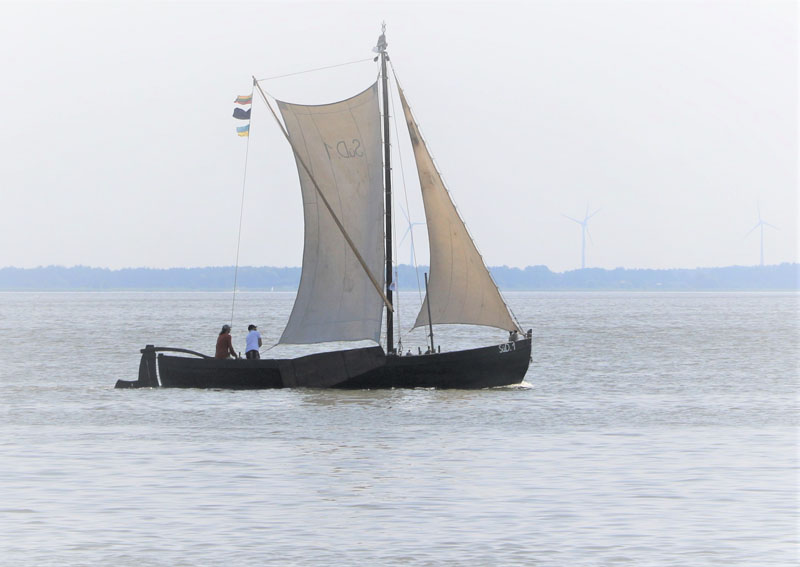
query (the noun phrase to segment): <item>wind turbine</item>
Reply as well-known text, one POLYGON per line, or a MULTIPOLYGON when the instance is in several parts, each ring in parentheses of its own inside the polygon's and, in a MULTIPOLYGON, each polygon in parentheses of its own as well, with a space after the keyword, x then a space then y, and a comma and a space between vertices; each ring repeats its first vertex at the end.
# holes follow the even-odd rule
POLYGON ((764 267, 764 245, 763 247, 764 239, 764 226, 766 226, 777 229, 779 228, 765 221, 761 218, 760 207, 760 203, 757 203, 758 217, 758 221, 755 225, 745 236, 745 238, 758 228, 760 228, 760 266, 764 267))
POLYGON ((400 209, 406 219, 408 225, 406 230, 403 234, 398 245, 402 245, 406 237, 410 234, 411 236, 410 259, 409 265, 414 267, 415 263, 415 249, 413 235, 413 227, 421 225, 423 226, 427 224, 424 222, 411 222, 410 215, 406 211, 401 205, 400 209))
MULTIPOLYGON (((412 222, 414 223, 409 223, 408 227, 401 238, 398 246, 402 244, 405 239, 412 231, 415 226, 424 226, 427 224, 424 222, 412 222)), ((415 247, 413 244, 413 233, 412 236, 412 245, 410 248, 410 260, 409 265, 414 267, 415 263, 414 261, 415 257, 415 247)))
POLYGON ((566 218, 582 226, 582 239, 581 262, 581 269, 585 269, 585 251, 586 237, 588 234, 591 241, 591 236, 588 230, 588 220, 597 214, 601 210, 599 209, 589 215, 589 206, 587 205, 585 216, 583 220, 580 220, 561 214, 566 218))

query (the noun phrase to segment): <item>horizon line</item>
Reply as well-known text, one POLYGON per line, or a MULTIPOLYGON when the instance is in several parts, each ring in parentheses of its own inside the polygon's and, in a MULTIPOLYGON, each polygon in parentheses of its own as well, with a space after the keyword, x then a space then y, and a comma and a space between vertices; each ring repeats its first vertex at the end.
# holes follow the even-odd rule
MULTIPOLYGON (((31 267, 7 266, 0 267, 0 270, 37 270, 57 268, 62 269, 80 269, 100 270, 116 272, 139 270, 165 271, 174 270, 234 269, 302 269, 302 266, 248 265, 244 266, 226 265, 152 267, 146 266, 131 266, 116 268, 78 264, 72 265, 50 264, 31 267)), ((769 268, 787 265, 800 267, 800 262, 785 261, 780 263, 760 265, 761 264, 742 265, 736 264, 717 266, 676 267, 664 268, 646 268, 617 266, 613 268, 595 267, 576 268, 560 271, 556 271, 543 264, 533 264, 522 267, 504 264, 491 266, 487 266, 488 269, 502 268, 523 271, 529 268, 544 268, 553 273, 564 273, 580 271, 597 270, 611 271, 622 270, 657 271, 680 270, 695 270, 741 268, 769 268)), ((399 268, 404 266, 411 269, 430 268, 427 264, 415 266, 408 264, 399 264, 395 266, 399 268)))

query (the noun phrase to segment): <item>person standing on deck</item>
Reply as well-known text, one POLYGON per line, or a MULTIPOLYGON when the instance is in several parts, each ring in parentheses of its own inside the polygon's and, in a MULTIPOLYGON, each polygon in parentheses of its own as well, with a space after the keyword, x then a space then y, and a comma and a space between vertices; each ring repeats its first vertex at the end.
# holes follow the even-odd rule
POLYGON ((260 353, 259 349, 262 345, 262 339, 256 325, 251 324, 247 327, 249 332, 246 338, 246 359, 260 359, 260 353))
POLYGON ((231 356, 234 358, 238 358, 237 354, 232 345, 232 338, 230 334, 231 328, 228 324, 224 324, 221 330, 216 343, 216 347, 215 358, 221 359, 225 359, 231 356))

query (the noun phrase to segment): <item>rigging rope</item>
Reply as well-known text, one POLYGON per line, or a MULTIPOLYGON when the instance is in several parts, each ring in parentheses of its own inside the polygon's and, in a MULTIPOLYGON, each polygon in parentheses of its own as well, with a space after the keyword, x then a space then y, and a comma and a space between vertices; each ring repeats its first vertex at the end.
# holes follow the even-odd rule
MULTIPOLYGON (((404 195, 406 207, 407 219, 409 226, 409 233, 411 240, 412 257, 418 286, 418 294, 421 304, 423 299, 422 295, 420 278, 413 232, 413 224, 410 217, 410 209, 408 199, 408 194, 403 165, 402 153, 398 142, 398 155, 400 163, 402 183, 403 183, 404 195)), ((395 136, 399 141, 399 132, 397 124, 395 108, 394 96, 391 96, 391 102, 393 111, 392 116, 395 128, 395 136)), ((392 69, 392 73, 396 84, 398 83, 395 71, 390 59, 390 65, 392 69)))
POLYGON ((354 61, 327 66, 303 71, 268 77, 261 79, 257 79, 257 81, 265 81, 293 76, 308 73, 329 69, 370 61, 373 59, 371 58, 354 61))
MULTIPOLYGON (((244 169, 242 187, 242 191, 238 232, 235 265, 233 291, 230 326, 233 328, 234 313, 237 289, 239 258, 243 218, 247 169, 249 150, 250 137, 248 134, 247 139, 244 169)), ((251 118, 249 124, 252 122, 252 97, 254 93, 254 85, 251 89, 251 118)))
MULTIPOLYGON (((400 313, 400 289, 398 267, 398 260, 399 256, 398 252, 397 223, 392 222, 392 241, 394 250, 393 257, 393 281, 395 294, 393 297, 397 323, 398 349, 401 356, 403 354, 402 327, 400 313)), ((384 112, 389 112, 392 117, 394 117, 394 107, 391 100, 391 90, 388 99, 390 102, 390 109, 384 109, 384 112)), ((392 210, 396 210, 395 202, 396 200, 396 191, 391 191, 392 206, 392 210)), ((392 187, 395 188, 394 179, 394 168, 391 168, 390 174, 392 177, 392 187)), ((396 130, 395 137, 398 141, 396 145, 399 155, 399 140, 396 130)), ((402 160, 400 166, 402 175, 402 160)))
MULTIPOLYGON (((390 98, 389 96, 391 115, 395 132, 395 138, 398 142, 396 148, 400 169, 405 205, 406 218, 411 238, 412 259, 415 269, 418 287, 418 294, 422 304, 422 296, 419 278, 419 274, 416 262, 416 255, 413 232, 413 225, 410 218, 410 211, 407 186, 405 176, 405 170, 403 162, 401 145, 399 142, 400 138, 396 115, 396 104, 394 98, 394 91, 390 91, 390 98)), ((397 299, 396 308, 398 312, 398 344, 400 353, 402 354, 402 340, 403 332, 399 314, 400 289, 399 276, 399 260, 397 230, 397 223, 393 223, 394 233, 393 242, 395 250, 394 256, 395 260, 393 268, 395 275, 394 281, 397 289, 397 299)), ((392 194, 393 202, 395 198, 396 190, 392 194)), ((394 177, 394 168, 392 168, 392 174, 394 177)), ((393 203, 393 209, 396 210, 396 208, 393 203)))

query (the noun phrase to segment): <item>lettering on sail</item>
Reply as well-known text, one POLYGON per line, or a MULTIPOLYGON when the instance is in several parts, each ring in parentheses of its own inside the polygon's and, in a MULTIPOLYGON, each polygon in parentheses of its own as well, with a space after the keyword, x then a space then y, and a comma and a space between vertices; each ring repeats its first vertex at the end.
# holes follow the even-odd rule
POLYGON ((358 157, 364 157, 364 152, 360 139, 353 139, 349 141, 343 140, 336 142, 333 146, 324 141, 324 144, 329 160, 336 158, 339 159, 348 159, 358 157))

